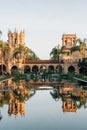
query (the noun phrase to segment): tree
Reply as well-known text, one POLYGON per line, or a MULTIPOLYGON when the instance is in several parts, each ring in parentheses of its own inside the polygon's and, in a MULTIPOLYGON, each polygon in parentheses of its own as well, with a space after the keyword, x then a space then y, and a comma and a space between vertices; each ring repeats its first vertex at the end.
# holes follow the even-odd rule
POLYGON ((19 45, 19 47, 15 48, 13 53, 13 57, 18 59, 23 58, 24 53, 25 49, 26 48, 22 45, 19 45))
POLYGON ((72 48, 71 46, 70 52, 71 54, 76 51, 80 51, 80 47, 78 46, 73 46, 72 48))
POLYGON ((57 47, 54 47, 50 53, 51 59, 54 60, 58 60, 58 55, 59 51, 57 47))
POLYGON ((80 68, 80 73, 81 73, 85 75, 87 75, 87 59, 85 58, 83 58, 82 61, 79 61, 78 65, 80 68))
POLYGON ((58 60, 59 61, 60 54, 62 54, 67 53, 63 50, 67 47, 63 46, 61 48, 57 47, 54 47, 50 53, 51 59, 54 60, 58 60))
POLYGON ((30 60, 32 60, 39 59, 35 53, 29 48, 22 45, 18 46, 20 47, 15 48, 14 52, 13 53, 13 57, 18 59, 23 58, 25 61, 25 59, 30 60))
POLYGON ((27 47, 24 48, 24 52, 25 60, 27 58, 30 52, 30 49, 27 47))
POLYGON ((83 40, 79 39, 78 38, 76 42, 79 43, 79 50, 82 55, 85 56, 85 48, 87 44, 87 39, 85 37, 83 40))
POLYGON ((38 58, 37 55, 34 53, 36 52, 34 52, 30 49, 29 48, 29 53, 26 58, 28 60, 39 60, 39 56, 38 58))

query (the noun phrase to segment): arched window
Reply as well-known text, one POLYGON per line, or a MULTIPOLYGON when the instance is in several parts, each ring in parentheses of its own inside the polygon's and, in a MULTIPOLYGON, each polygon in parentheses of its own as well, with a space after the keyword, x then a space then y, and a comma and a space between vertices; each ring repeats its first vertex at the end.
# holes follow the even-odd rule
POLYGON ((36 73, 40 70, 38 70, 38 66, 36 65, 35 64, 32 68, 32 72, 36 73))
POLYGON ((48 72, 49 72, 53 73, 54 71, 54 66, 50 65, 48 68, 48 72))
POLYGON ((69 66, 68 71, 69 72, 73 73, 74 71, 75 73, 75 67, 71 66, 69 66))
POLYGON ((43 64, 40 68, 40 72, 45 72, 46 70, 46 66, 44 65, 43 64))
POLYGON ((13 74, 17 72, 18 70, 17 66, 12 66, 11 70, 11 74, 13 74))
POLYGON ((56 67, 56 72, 58 73, 62 73, 62 65, 61 67, 60 65, 56 67))
POLYGON ((30 73, 30 67, 29 66, 25 66, 24 69, 24 73, 30 73))

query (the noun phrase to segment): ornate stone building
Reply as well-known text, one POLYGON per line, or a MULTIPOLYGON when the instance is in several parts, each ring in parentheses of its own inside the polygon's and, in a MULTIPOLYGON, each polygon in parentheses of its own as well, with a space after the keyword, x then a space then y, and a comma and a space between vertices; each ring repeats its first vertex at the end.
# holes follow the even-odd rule
POLYGON ((76 39, 77 39, 76 34, 64 34, 62 35, 62 46, 66 47, 63 49, 64 54, 62 54, 62 58, 63 58, 63 60, 69 59, 68 60, 73 60, 73 61, 76 61, 76 58, 78 60, 82 58, 82 56, 79 51, 76 51, 70 55, 69 53, 70 53, 70 50, 71 48, 76 46, 76 39), (76 55, 76 57, 75 56, 76 55), (66 53, 65 52, 66 52, 66 53), (79 54, 78 53, 79 53, 79 54), (78 55, 78 56, 77 56, 78 55))
POLYGON ((76 102, 70 99, 67 99, 64 101, 63 102, 62 106, 63 112, 76 112, 77 108, 76 106, 76 102))
MULTIPOLYGON (((76 46, 76 42, 77 38, 76 34, 63 34, 62 37, 62 46, 64 46, 63 52, 64 53, 60 55, 60 60, 63 60, 64 62, 64 72, 67 73, 67 72, 72 70, 73 71, 77 73, 79 73, 79 69, 78 64, 79 60, 83 60, 82 59, 84 56, 84 55, 83 55, 78 51, 72 52, 71 54, 70 50, 71 48, 76 46)), ((87 53, 86 52, 87 48, 85 48, 85 57, 86 57, 87 53)))
POLYGON ((19 68, 22 72, 23 70, 23 63, 22 65, 23 62, 23 57, 24 59, 23 54, 23 52, 21 58, 18 54, 17 58, 14 58, 13 56, 14 50, 20 46, 20 45, 25 46, 25 32, 24 31, 18 32, 16 30, 12 33, 11 31, 8 31, 8 44, 11 49, 10 55, 10 59, 9 68, 8 69, 11 74, 12 68, 14 70, 19 68))
POLYGON ((23 64, 24 56, 23 52, 20 57, 20 55, 17 55, 16 59, 14 56, 14 50, 20 46, 20 45, 25 46, 25 32, 23 31, 18 32, 16 29, 14 32, 11 32, 9 29, 8 34, 8 39, 6 43, 5 44, 10 47, 10 55, 7 55, 5 52, 3 53, 1 48, 0 53, 0 72, 1 74, 3 70, 3 73, 7 72, 11 74, 12 70, 14 70, 21 69, 19 70, 23 71, 23 64))
MULTIPOLYGON (((76 38, 77 40, 76 34, 63 34, 62 37, 62 46, 65 46, 64 50, 62 51, 67 52, 60 55, 60 60, 62 61, 64 61, 59 63, 58 61, 48 60, 37 60, 39 61, 35 60, 31 61, 30 60, 26 61, 24 60, 25 58, 25 56, 23 52, 20 54, 18 54, 15 58, 14 55, 14 50, 20 46, 21 45, 25 47, 25 32, 23 31, 18 32, 16 29, 14 32, 11 32, 9 29, 8 34, 8 39, 6 45, 10 47, 10 54, 9 56, 5 53, 4 52, 2 56, 2 51, 0 48, 0 73, 2 73, 2 71, 10 74, 14 71, 19 70, 19 71, 24 73, 27 69, 28 74, 29 72, 33 72, 34 70, 40 72, 40 68, 43 68, 45 66, 46 71, 51 70, 52 72, 56 72, 61 69, 61 72, 66 73, 71 70, 77 73, 79 73, 79 69, 77 64, 80 58, 81 60, 83 56, 81 55, 79 51, 77 51, 71 54, 72 55, 68 55, 66 54, 71 52, 70 51, 71 47, 76 46, 76 38)), ((85 50, 85 56, 87 56, 87 47, 85 50)))

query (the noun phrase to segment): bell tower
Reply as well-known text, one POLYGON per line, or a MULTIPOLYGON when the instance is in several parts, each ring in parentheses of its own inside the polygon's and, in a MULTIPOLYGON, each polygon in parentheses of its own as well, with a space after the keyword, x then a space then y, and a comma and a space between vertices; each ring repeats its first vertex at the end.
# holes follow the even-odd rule
POLYGON ((65 46, 66 48, 70 48, 74 46, 76 46, 76 34, 63 34, 62 37, 62 46, 65 46))
POLYGON ((13 31, 12 33, 9 29, 8 34, 8 42, 10 46, 17 47, 20 45, 25 45, 25 41, 24 43, 25 39, 25 32, 23 31, 22 30, 19 34, 18 31, 15 29, 14 33, 13 31))
POLYGON ((19 54, 19 53, 14 56, 14 50, 15 50, 20 47, 20 45, 24 46, 25 48, 25 32, 23 31, 18 32, 15 28, 15 31, 13 32, 12 33, 9 29, 8 34, 8 44, 11 49, 10 50, 10 59, 11 59, 9 67, 9 69, 12 64, 13 66, 14 65, 20 68, 20 66, 22 66, 23 57, 24 53, 19 54))

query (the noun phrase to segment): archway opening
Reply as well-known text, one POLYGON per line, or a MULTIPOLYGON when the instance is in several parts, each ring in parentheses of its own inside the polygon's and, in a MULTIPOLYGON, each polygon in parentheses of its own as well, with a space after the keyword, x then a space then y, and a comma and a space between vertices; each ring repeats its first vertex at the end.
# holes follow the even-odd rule
POLYGON ((4 74, 5 72, 6 74, 6 67, 3 63, 3 65, 0 65, 0 75, 4 74))
POLYGON ((18 70, 17 66, 13 66, 11 69, 11 74, 16 74, 14 73, 18 72, 18 70))
POLYGON ((28 66, 24 66, 24 73, 30 73, 30 67, 28 66))
POLYGON ((56 72, 58 73, 62 73, 62 65, 61 67, 60 65, 56 67, 56 72))
POLYGON ((54 66, 50 65, 48 68, 48 72, 51 73, 55 72, 54 71, 54 66))
POLYGON ((32 68, 32 72, 35 73, 37 73, 39 70, 37 65, 34 65, 32 68))
POLYGON ((69 66, 68 71, 69 72, 73 73, 74 71, 75 73, 75 67, 71 66, 69 66))
POLYGON ((44 65, 43 64, 40 68, 40 72, 46 72, 46 66, 44 65))

